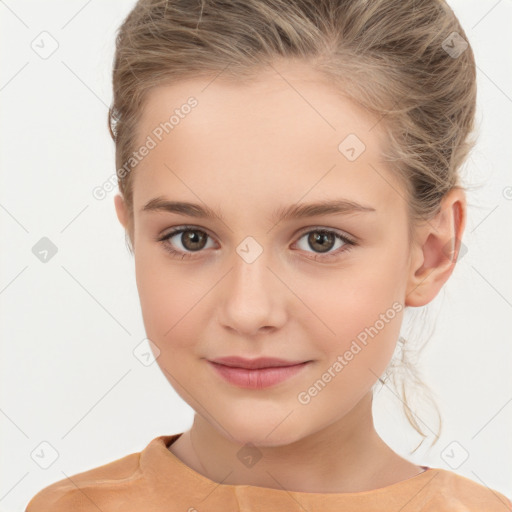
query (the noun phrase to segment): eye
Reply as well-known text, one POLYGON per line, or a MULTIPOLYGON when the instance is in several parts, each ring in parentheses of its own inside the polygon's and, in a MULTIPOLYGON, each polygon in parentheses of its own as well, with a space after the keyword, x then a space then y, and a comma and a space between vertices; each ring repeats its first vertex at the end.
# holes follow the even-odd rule
POLYGON ((205 231, 198 229, 193 226, 183 226, 173 230, 157 240, 162 243, 166 251, 175 256, 181 256, 181 260, 191 256, 195 252, 199 252, 206 247, 206 241, 209 236, 205 231), (178 246, 179 250, 174 249, 178 243, 184 248, 183 250, 178 246), (177 237, 177 241, 170 243, 172 238, 177 237))
MULTIPOLYGON (((300 249, 307 252, 308 246, 318 252, 314 253, 311 259, 318 260, 327 260, 337 257, 342 253, 346 252, 356 245, 356 242, 348 237, 330 229, 318 227, 302 233, 301 237, 296 244, 301 245, 300 242, 304 237, 305 243, 300 249), (341 248, 339 245, 337 251, 330 252, 336 244, 336 241, 341 242, 341 248)), ((200 252, 207 247, 208 238, 212 238, 205 231, 192 226, 181 226, 158 238, 157 241, 163 244, 164 249, 172 255, 183 259, 194 257, 194 252, 200 252), (175 241, 171 240, 176 237, 175 241)))
POLYGON ((305 241, 299 249, 307 251, 308 246, 313 249, 320 252, 315 252, 312 259, 317 260, 325 260, 337 257, 342 253, 346 252, 356 245, 355 241, 335 231, 320 227, 304 232, 297 243, 300 247, 300 241, 305 238, 305 241), (332 252, 328 252, 336 246, 336 241, 341 242, 341 246, 338 246, 338 250, 332 252))

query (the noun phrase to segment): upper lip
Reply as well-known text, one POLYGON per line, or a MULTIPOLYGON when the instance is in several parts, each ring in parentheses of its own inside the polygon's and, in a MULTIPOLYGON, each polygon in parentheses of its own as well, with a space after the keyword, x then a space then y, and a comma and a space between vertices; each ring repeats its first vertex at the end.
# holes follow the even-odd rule
POLYGON ((276 358, 266 357, 262 357, 254 359, 248 359, 236 356, 230 356, 211 360, 209 361, 216 363, 232 367, 236 367, 250 369, 256 369, 272 367, 282 367, 291 366, 304 363, 309 361, 292 361, 276 358))

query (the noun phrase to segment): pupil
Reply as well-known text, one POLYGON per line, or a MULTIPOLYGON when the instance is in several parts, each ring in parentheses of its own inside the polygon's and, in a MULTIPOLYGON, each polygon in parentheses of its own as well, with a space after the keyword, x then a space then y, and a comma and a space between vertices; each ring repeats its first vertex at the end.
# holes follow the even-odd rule
POLYGON ((205 236, 201 234, 201 235, 197 234, 200 232, 191 231, 183 232, 183 236, 182 243, 187 249, 192 251, 201 249, 202 247, 200 243, 202 240, 204 243, 205 236), (188 241, 192 243, 192 247, 189 247, 188 241), (198 242, 200 246, 198 247, 194 244, 198 244, 198 242))
POLYGON ((311 245, 318 244, 319 246, 320 252, 326 252, 332 248, 332 242, 334 237, 331 233, 321 232, 315 232, 310 235, 310 240, 311 245))

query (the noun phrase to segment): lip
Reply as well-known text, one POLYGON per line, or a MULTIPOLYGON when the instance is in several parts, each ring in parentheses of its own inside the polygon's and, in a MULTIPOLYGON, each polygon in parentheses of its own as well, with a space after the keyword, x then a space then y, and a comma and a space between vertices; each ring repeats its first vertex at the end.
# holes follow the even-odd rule
POLYGON ((228 361, 230 365, 218 362, 221 360, 208 361, 211 367, 226 381, 233 385, 247 389, 262 389, 274 386, 300 373, 311 361, 294 362, 265 358, 261 358, 257 360, 248 360, 241 358, 237 358, 237 363, 232 358, 228 361), (234 364, 244 364, 261 365, 258 367, 248 368, 237 366, 234 364))
POLYGON ((237 356, 230 356, 214 359, 209 361, 227 366, 248 369, 255 369, 279 367, 286 367, 293 366, 307 362, 302 360, 292 361, 277 358, 267 357, 262 357, 253 359, 249 359, 237 356))

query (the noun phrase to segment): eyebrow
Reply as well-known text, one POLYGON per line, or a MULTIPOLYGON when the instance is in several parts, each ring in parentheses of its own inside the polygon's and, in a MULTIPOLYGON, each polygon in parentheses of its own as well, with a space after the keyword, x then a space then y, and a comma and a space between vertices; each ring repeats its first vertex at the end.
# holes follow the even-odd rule
MULTIPOLYGON (((371 212, 377 212, 374 208, 346 199, 336 199, 310 203, 294 204, 286 207, 275 209, 270 220, 278 222, 293 219, 297 219, 325 215, 332 215, 371 212)), ((224 220, 221 213, 205 205, 201 205, 188 202, 176 201, 172 201, 162 196, 159 196, 148 201, 141 210, 141 212, 165 212, 176 213, 196 218, 213 219, 218 218, 224 220)))

